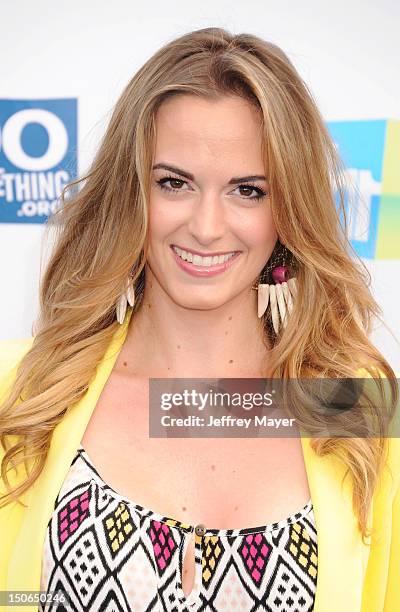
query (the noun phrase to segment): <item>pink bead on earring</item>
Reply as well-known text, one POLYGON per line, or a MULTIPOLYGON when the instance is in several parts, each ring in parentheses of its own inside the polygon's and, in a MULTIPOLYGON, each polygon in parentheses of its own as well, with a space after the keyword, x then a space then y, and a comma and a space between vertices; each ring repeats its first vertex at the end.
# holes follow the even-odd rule
MULTIPOLYGON (((273 266, 273 263, 268 266, 273 283, 266 283, 260 282, 253 288, 258 290, 258 317, 261 319, 270 303, 271 309, 271 314, 274 331, 278 334, 281 321, 284 328, 286 327, 288 318, 293 309, 295 298, 297 294, 297 282, 295 277, 291 276, 292 266, 287 266, 285 263, 273 266)), ((283 253, 279 254, 275 260, 283 259, 284 263, 289 254, 288 250, 278 242, 278 246, 281 245, 283 253)))
POLYGON ((275 283, 282 283, 287 281, 289 277, 289 270, 288 266, 284 265, 280 266, 276 266, 272 271, 272 277, 275 283))

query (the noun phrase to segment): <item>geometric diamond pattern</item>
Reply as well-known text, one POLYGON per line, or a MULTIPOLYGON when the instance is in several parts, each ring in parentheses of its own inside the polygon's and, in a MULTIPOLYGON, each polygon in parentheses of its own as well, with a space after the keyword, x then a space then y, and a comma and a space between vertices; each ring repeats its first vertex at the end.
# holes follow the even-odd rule
POLYGON ((107 515, 103 520, 104 529, 107 536, 107 540, 112 556, 115 557, 120 550, 126 543, 131 536, 135 528, 130 512, 126 504, 121 502, 116 509, 107 515))
MULTIPOLYGON (((196 534, 195 565, 195 590, 186 598, 182 589, 182 559, 188 540, 193 537, 194 526, 160 514, 120 495, 103 480, 84 449, 79 447, 55 502, 54 510, 47 527, 43 553, 40 586, 42 591, 67 591, 71 609, 77 612, 156 611, 172 612, 185 611, 208 612, 223 611, 311 612, 314 607, 318 565, 317 533, 311 500, 298 512, 278 522, 258 527, 228 530, 207 528, 202 535, 196 534)), ((38 610, 49 610, 48 606, 40 604, 38 610)))
POLYGON ((312 542, 309 534, 306 528, 298 523, 290 525, 290 533, 288 543, 286 547, 289 552, 297 562, 307 573, 316 584, 317 578, 317 548, 314 542, 312 542))
POLYGON ((225 550, 221 539, 217 536, 204 536, 203 541, 202 571, 203 582, 207 587, 211 582, 211 580, 215 573, 218 567, 218 564, 225 550))
POLYGON ((153 550, 159 573, 162 576, 169 565, 173 557, 173 553, 177 547, 176 543, 173 536, 172 528, 164 522, 162 522, 155 520, 150 520, 150 525, 148 532, 153 546, 153 550))
POLYGON ((271 552, 271 547, 269 546, 264 534, 260 533, 246 535, 243 539, 238 551, 242 557, 244 562, 244 566, 254 582, 258 587, 265 573, 268 558, 271 552))
POLYGON ((313 602, 313 589, 315 592, 315 586, 310 582, 304 581, 304 576, 295 570, 295 566, 291 565, 284 556, 278 555, 272 576, 267 588, 266 599, 273 610, 286 611, 290 611, 294 610, 303 611, 313 610, 314 607, 313 602), (309 588, 311 584, 313 588, 309 588))
POLYGON ((58 529, 60 546, 62 546, 88 515, 88 509, 90 498, 90 491, 88 487, 84 493, 74 497, 64 506, 61 509, 58 513, 58 529))

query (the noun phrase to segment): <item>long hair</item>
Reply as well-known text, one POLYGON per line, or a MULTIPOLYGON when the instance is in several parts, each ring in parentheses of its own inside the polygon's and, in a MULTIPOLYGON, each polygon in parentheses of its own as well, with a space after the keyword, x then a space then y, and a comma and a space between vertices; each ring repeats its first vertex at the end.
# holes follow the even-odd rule
MULTIPOLYGON (((369 339, 373 319, 383 314, 370 292, 370 276, 363 263, 354 256, 347 238, 344 193, 346 185, 343 165, 311 94, 289 59, 279 47, 249 33, 234 35, 224 29, 210 27, 190 32, 164 45, 135 74, 116 103, 110 122, 88 173, 65 188, 59 206, 47 225, 56 229, 56 242, 40 282, 40 310, 32 346, 22 359, 9 393, 0 410, 0 438, 5 451, 0 472, 7 487, 2 506, 17 498, 32 485, 44 467, 53 430, 68 411, 86 392, 116 328, 115 305, 131 270, 137 287, 143 287, 147 254, 148 210, 152 164, 155 146, 155 114, 164 100, 172 96, 189 94, 215 100, 225 95, 240 95, 262 112, 263 153, 274 222, 279 236, 297 261, 298 295, 287 326, 273 340, 268 361, 275 378, 353 377, 363 367, 372 378, 379 372, 394 382, 395 372, 369 339), (17 466, 29 457, 33 462, 25 480, 12 488, 6 474, 11 465, 17 466)), ((368 511, 385 457, 385 438, 314 438, 311 447, 320 456, 332 453, 344 461, 353 483, 353 507, 363 539, 367 536, 368 511)), ((138 289, 133 315, 141 308, 143 291, 138 289)), ((265 317, 265 334, 271 333, 269 308, 265 317)))

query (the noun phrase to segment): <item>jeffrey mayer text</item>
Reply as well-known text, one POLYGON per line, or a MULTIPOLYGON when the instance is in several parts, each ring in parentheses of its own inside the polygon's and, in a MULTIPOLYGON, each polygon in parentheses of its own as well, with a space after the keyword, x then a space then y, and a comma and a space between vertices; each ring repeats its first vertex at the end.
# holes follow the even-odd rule
MULTIPOLYGON (((208 421, 204 418, 197 415, 192 415, 182 418, 171 417, 170 415, 163 415, 161 418, 161 425, 168 427, 180 427, 184 426, 199 427, 240 427, 249 428, 253 420, 252 418, 244 418, 234 417, 230 415, 224 415, 218 418, 210 414, 208 421)), ((291 418, 268 418, 265 416, 260 417, 256 415, 254 418, 254 426, 258 426, 275 428, 284 427, 293 427, 295 419, 291 418)))
MULTIPOLYGON (((250 425, 253 419, 249 418, 241 418, 233 417, 229 415, 225 415, 221 417, 215 417, 211 414, 209 418, 208 426, 215 426, 219 427, 228 426, 236 426, 248 428, 250 425)), ((292 427, 295 419, 291 418, 268 418, 265 416, 260 417, 256 415, 254 417, 254 426, 273 427, 273 428, 286 427, 292 427)))

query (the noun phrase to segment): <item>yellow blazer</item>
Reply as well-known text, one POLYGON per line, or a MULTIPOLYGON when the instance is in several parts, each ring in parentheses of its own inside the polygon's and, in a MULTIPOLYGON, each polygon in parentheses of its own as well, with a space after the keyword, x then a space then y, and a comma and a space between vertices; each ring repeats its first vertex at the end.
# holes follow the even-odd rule
MULTIPOLYGON (((310 447, 310 438, 301 438, 307 476, 313 505, 318 537, 318 572, 314 612, 400 612, 400 438, 390 438, 389 465, 395 479, 385 471, 373 499, 369 522, 378 531, 370 546, 362 543, 352 506, 351 481, 347 476, 342 489, 341 484, 346 468, 336 456, 317 457, 310 447)), ((27 509, 14 502, 0 510, 0 591, 40 590, 42 551, 47 525, 52 513, 54 503, 102 390, 110 374, 126 335, 131 313, 129 308, 124 324, 118 327, 85 395, 66 415, 55 429, 45 466, 39 478, 23 497, 27 509)), ((19 360, 30 347, 33 339, 0 341, 0 398, 13 378, 19 360)), ((8 610, 26 612, 37 610, 37 606, 14 606, 8 610)), ((0 461, 4 451, 0 448, 0 461)))

